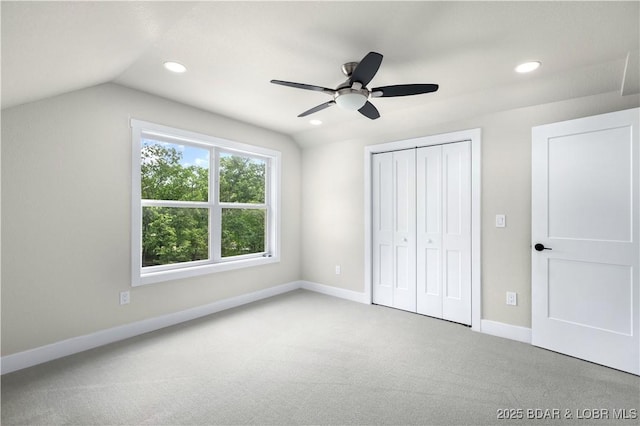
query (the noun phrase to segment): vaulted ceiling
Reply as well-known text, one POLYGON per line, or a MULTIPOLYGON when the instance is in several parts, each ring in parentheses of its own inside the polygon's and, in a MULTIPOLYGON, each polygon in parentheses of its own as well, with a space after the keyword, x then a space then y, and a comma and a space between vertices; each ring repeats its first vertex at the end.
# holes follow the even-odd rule
POLYGON ((347 128, 364 134, 383 131, 390 132, 413 121, 450 120, 496 111, 621 90, 626 76, 627 92, 638 93, 638 52, 640 48, 640 2, 269 2, 1 2, 2 108, 8 107, 107 82, 114 82, 293 136, 298 142, 323 138, 347 128), (358 61, 371 50, 382 53, 385 60, 369 87, 410 83, 439 83, 439 92, 409 97, 372 99, 382 117, 374 122, 353 111, 333 107, 300 119, 297 114, 331 99, 326 94, 269 84, 271 79, 287 80, 333 88, 346 79, 339 69, 344 62, 358 61), (543 66, 531 74, 516 74, 513 67, 527 60, 540 60, 543 66), (187 66, 187 72, 175 75, 162 67, 164 61, 177 61, 187 66), (308 122, 313 117, 324 123, 315 127, 308 122), (628 54, 633 66, 627 67, 628 54))

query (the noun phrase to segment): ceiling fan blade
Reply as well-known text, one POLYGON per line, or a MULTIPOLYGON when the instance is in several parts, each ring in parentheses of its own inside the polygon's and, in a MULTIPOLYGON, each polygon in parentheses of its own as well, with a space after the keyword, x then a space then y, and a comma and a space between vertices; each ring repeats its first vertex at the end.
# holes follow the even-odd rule
POLYGON ((325 103, 321 104, 306 111, 298 115, 298 117, 304 117, 306 116, 322 110, 331 106, 335 104, 335 103, 334 99, 325 103))
POLYGON ((440 86, 436 84, 407 84, 403 85, 397 85, 385 86, 371 89, 372 97, 395 97, 413 95, 428 93, 437 91, 440 86))
POLYGON ((377 109, 373 104, 368 101, 367 101, 364 106, 359 109, 358 111, 363 115, 370 119, 374 120, 380 117, 380 115, 377 109))
POLYGON ((333 96, 335 92, 335 90, 323 87, 312 85, 300 83, 292 82, 277 80, 271 80, 270 83, 291 87, 301 89, 316 91, 326 93, 333 96))
POLYGON ((377 72, 381 64, 383 57, 384 56, 376 52, 370 52, 361 60, 353 72, 350 77, 350 83, 359 82, 365 87, 373 78, 377 72))

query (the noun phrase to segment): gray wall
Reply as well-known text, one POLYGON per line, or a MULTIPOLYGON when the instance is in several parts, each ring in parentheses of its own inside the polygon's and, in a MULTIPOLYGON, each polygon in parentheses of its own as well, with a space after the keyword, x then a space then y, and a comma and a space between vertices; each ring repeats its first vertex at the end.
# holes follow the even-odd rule
MULTIPOLYGON (((531 130, 532 126, 640 106, 639 96, 622 97, 616 92, 561 102, 516 109, 435 125, 417 123, 407 127, 401 138, 409 138, 476 128, 482 128, 482 318, 518 326, 531 327, 531 279, 530 245, 531 231, 531 130), (506 306, 505 301, 506 291, 518 292, 518 306, 506 306), (507 228, 495 228, 495 214, 507 214, 507 228)), ((352 133, 347 140, 333 140, 312 144, 303 150, 303 279, 360 292, 364 291, 364 146, 398 140, 398 136, 381 135, 376 138, 357 138, 352 133), (336 275, 334 267, 341 264, 342 275, 336 275)))
POLYGON ((297 280, 300 276, 300 193, 301 151, 289 137, 116 85, 106 84, 2 111, 2 356, 80 335, 213 302, 225 298, 297 280), (138 287, 130 289, 130 270, 131 140, 129 122, 130 117, 278 150, 282 153, 282 262, 275 264, 138 287), (119 306, 119 291, 131 289, 131 305, 119 306))

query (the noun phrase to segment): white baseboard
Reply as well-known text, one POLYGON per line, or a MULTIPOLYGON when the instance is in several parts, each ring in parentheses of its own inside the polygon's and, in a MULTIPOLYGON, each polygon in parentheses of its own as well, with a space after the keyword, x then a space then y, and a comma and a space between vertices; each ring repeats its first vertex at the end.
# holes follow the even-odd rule
POLYGON ((500 322, 483 319, 482 318, 480 330, 483 333, 527 343, 531 344, 531 328, 516 326, 500 322))
POLYGON ((222 300, 209 304, 136 322, 57 342, 25 351, 5 356, 0 359, 0 370, 2 374, 8 373, 60 358, 153 331, 222 311, 301 288, 301 282, 297 281, 222 300))
POLYGON ((301 285, 301 288, 319 293, 336 297, 361 303, 370 303, 365 300, 365 294, 363 293, 354 291, 326 285, 308 281, 300 281, 301 285))

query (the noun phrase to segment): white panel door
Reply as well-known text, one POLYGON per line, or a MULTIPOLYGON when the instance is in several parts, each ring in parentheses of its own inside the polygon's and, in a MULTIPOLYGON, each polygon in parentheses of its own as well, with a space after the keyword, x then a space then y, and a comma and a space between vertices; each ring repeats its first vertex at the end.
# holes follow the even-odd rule
POLYGON ((536 127, 532 132, 532 344, 635 374, 640 374, 640 308, 639 265, 640 261, 639 228, 639 164, 638 121, 640 109, 636 109, 536 127))
POLYGON ((373 192, 372 202, 373 214, 373 303, 415 312, 416 308, 415 195, 415 149, 373 155, 373 180, 372 184, 373 192))
POLYGON ((394 247, 393 243, 394 235, 394 213, 393 202, 394 198, 393 187, 393 154, 389 153, 377 154, 372 157, 372 238, 373 246, 372 261, 373 265, 372 278, 373 282, 372 289, 373 303, 388 306, 393 306, 394 264, 394 247))
POLYGON ((417 313, 442 318, 443 313, 442 272, 443 261, 442 250, 442 184, 442 145, 438 145, 417 149, 416 157, 417 197, 417 313))
POLYGON ((417 149, 416 165, 417 185, 417 312, 428 315, 464 324, 471 325, 471 205, 470 142, 454 143, 417 149))
POLYGON ((442 146, 443 198, 443 231, 442 242, 443 264, 442 270, 443 306, 443 318, 451 321, 471 325, 471 173, 470 142, 460 142, 442 146))
POLYGON ((394 254, 394 268, 393 307, 415 312, 416 308, 416 230, 415 155, 415 149, 393 152, 394 228, 393 242, 394 254))

